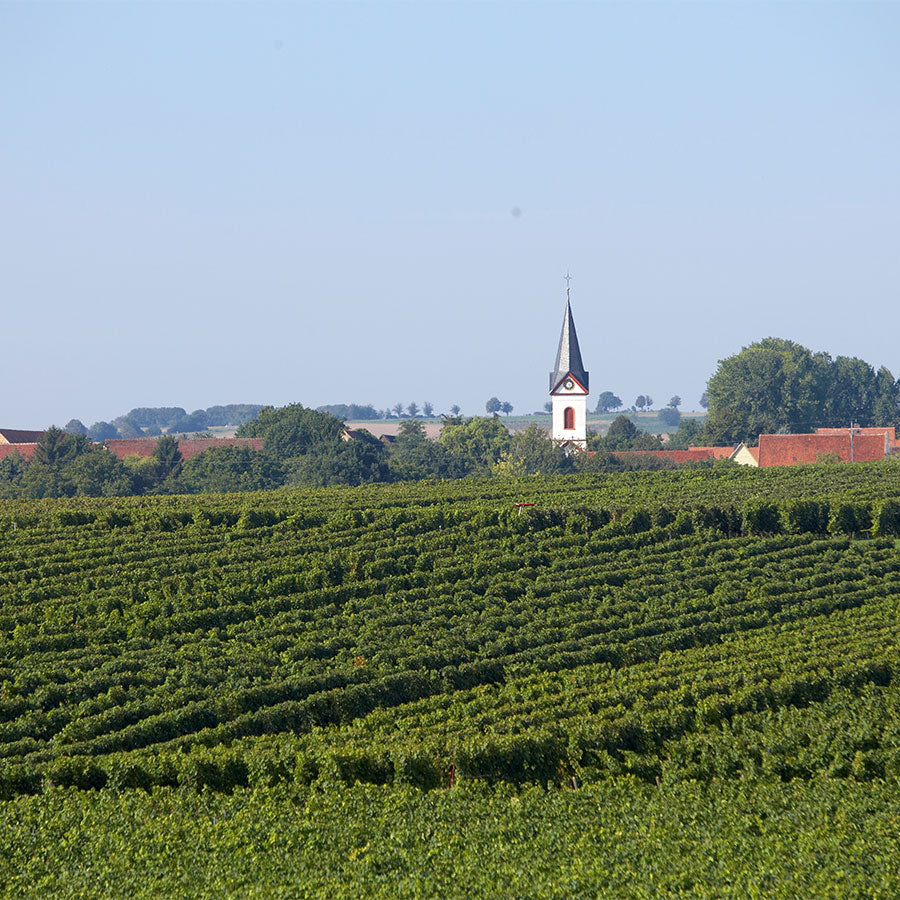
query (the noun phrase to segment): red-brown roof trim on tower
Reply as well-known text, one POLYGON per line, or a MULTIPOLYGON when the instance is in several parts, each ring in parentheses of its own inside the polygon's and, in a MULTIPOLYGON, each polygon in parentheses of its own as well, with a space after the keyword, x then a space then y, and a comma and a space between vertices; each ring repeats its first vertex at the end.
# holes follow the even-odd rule
MULTIPOLYGON (((576 376, 571 373, 569 373, 560 379, 559 383, 550 391, 551 395, 556 393, 566 380, 571 379, 586 395, 588 392, 587 388, 579 380, 576 376)), ((562 393, 561 396, 569 396, 565 393, 562 393)))

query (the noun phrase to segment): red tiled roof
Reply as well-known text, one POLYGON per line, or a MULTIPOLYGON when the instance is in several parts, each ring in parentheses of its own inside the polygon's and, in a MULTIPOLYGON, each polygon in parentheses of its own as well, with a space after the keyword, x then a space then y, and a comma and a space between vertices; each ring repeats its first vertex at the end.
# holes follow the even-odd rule
MULTIPOLYGON (((182 457, 186 460, 198 455, 207 450, 231 446, 247 446, 258 451, 262 449, 262 438, 183 438, 177 440, 182 457)), ((145 457, 152 456, 159 438, 153 437, 127 439, 112 439, 105 441, 106 447, 120 459, 130 455, 145 457)))
POLYGON ((733 452, 733 447, 727 446, 703 446, 694 447, 684 450, 640 450, 618 451, 613 454, 619 456, 633 455, 650 456, 662 459, 667 459, 677 463, 710 459, 728 459, 733 452))
MULTIPOLYGON (((852 429, 855 434, 887 434, 890 442, 893 443, 896 441, 895 427, 891 426, 856 426, 852 429)), ((816 428, 816 434, 842 434, 846 435, 850 433, 850 427, 830 428, 816 428)))
POLYGON ((872 461, 885 458, 891 442, 886 441, 885 428, 873 433, 855 433, 851 436, 846 429, 842 433, 792 434, 763 434, 759 436, 758 459, 760 467, 815 463, 821 455, 836 456, 844 461, 872 461))
POLYGON ((31 459, 35 452, 37 445, 36 441, 31 443, 7 444, 0 444, 0 460, 15 453, 19 454, 26 459, 31 459))
POLYGON ((44 435, 44 431, 24 430, 0 428, 0 444, 7 442, 11 444, 36 443, 42 439, 44 435))
MULTIPOLYGON (((257 451, 262 450, 262 438, 216 438, 214 439, 180 439, 178 443, 183 459, 189 459, 207 450, 229 446, 248 446, 257 451)), ((130 455, 148 457, 153 455, 158 438, 112 439, 105 442, 105 446, 120 459, 130 455)), ((37 446, 36 442, 0 445, 0 460, 17 452, 26 459, 32 459, 37 446)))

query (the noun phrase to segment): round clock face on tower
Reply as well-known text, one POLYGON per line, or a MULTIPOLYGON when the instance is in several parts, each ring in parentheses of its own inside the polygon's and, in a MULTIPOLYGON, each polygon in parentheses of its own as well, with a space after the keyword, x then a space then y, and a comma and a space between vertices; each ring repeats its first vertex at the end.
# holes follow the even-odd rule
POLYGON ((574 383, 571 379, 567 379, 564 384, 565 388, 570 390, 574 387, 574 383))

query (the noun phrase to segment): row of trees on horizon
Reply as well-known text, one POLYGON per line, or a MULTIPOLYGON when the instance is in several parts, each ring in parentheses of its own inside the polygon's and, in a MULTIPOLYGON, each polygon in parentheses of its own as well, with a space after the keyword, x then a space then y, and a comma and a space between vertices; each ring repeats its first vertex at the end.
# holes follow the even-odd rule
POLYGON ((90 442, 87 436, 71 434, 54 427, 47 430, 30 461, 15 453, 0 459, 0 498, 33 498, 67 496, 118 496, 140 494, 177 494, 263 490, 293 486, 358 485, 362 483, 599 471, 668 467, 669 463, 652 458, 624 459, 612 455, 612 450, 661 448, 660 438, 639 431, 625 416, 613 423, 606 437, 592 436, 591 447, 599 453, 569 455, 549 439, 545 429, 535 424, 513 433, 497 417, 448 418, 437 441, 428 439, 421 419, 404 418, 397 439, 387 443, 360 429, 348 437, 343 422, 331 414, 293 404, 279 409, 268 407, 238 429, 238 436, 262 438, 262 452, 247 446, 218 446, 210 440, 210 449, 186 461, 181 458, 177 440, 169 434, 159 437, 152 457, 127 456, 122 461, 103 445, 90 442))
MULTIPOLYGON (((681 397, 675 394, 657 413, 658 422, 672 430, 678 426, 677 441, 714 444, 755 443, 759 433, 806 432, 822 426, 897 425, 900 385, 886 366, 877 369, 862 359, 814 352, 790 340, 766 338, 721 361, 699 403, 708 413, 703 427, 694 419, 681 419, 681 397)), ((115 438, 130 438, 167 433, 196 433, 220 425, 241 426, 254 420, 264 406, 254 404, 230 404, 187 413, 182 407, 136 408, 110 422, 96 422, 89 428, 73 418, 64 429, 97 442, 115 438)), ((421 407, 414 401, 381 410, 367 404, 336 404, 318 407, 318 411, 342 420, 411 419, 434 417, 434 406, 426 400, 421 407)), ((607 414, 623 408, 622 397, 606 389, 599 395, 594 414, 607 414)), ((494 396, 484 404, 487 414, 512 413, 513 405, 494 396)), ((631 414, 653 409, 654 400, 650 395, 640 394, 629 409, 631 414)), ((460 418, 460 407, 456 403, 441 417, 452 422, 460 418)), ((548 401, 545 412, 552 408, 548 401)))
MULTIPOLYGON (((874 368, 862 360, 813 352, 790 341, 767 338, 722 361, 708 384, 709 410, 704 424, 693 417, 683 417, 667 443, 639 428, 626 414, 614 419, 605 435, 588 434, 588 447, 594 454, 566 454, 537 423, 512 434, 497 417, 447 418, 438 440, 428 440, 420 417, 405 417, 395 442, 382 441, 363 430, 348 441, 342 418, 295 404, 277 409, 265 407, 238 428, 238 436, 262 438, 262 453, 247 447, 217 447, 184 462, 172 437, 161 437, 152 458, 129 457, 123 461, 86 436, 49 428, 30 463, 15 453, 0 460, 0 497, 29 497, 256 490, 291 485, 322 485, 477 476, 552 474, 579 471, 616 471, 626 468, 665 467, 671 464, 655 457, 623 458, 611 454, 629 450, 677 449, 699 444, 754 443, 759 433, 810 431, 819 426, 860 425, 897 426, 900 421, 900 385, 886 367, 874 368)), ((667 407, 677 413, 676 396, 667 407)))
POLYGON ((138 407, 110 421, 98 421, 87 427, 81 420, 73 418, 63 427, 66 432, 87 437, 91 441, 98 442, 112 439, 133 438, 148 436, 158 436, 164 433, 198 433, 213 427, 238 426, 255 417, 264 406, 261 404, 227 404, 196 410, 189 414, 183 407, 138 407))

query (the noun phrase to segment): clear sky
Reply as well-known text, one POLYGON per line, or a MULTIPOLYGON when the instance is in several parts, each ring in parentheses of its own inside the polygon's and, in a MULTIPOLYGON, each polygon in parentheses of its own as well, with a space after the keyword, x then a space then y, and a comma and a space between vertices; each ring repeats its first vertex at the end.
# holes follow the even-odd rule
POLYGON ((767 335, 900 370, 900 3, 844 3, 107 3, 0 3, 0 304, 4 376, 0 382, 0 425, 24 428, 112 418, 134 406, 369 402, 380 408, 413 400, 475 413, 495 394, 523 413, 543 407, 562 320, 567 268, 572 274, 572 304, 593 397, 609 388, 629 403, 646 392, 660 405, 676 392, 693 409, 718 360, 767 335))

